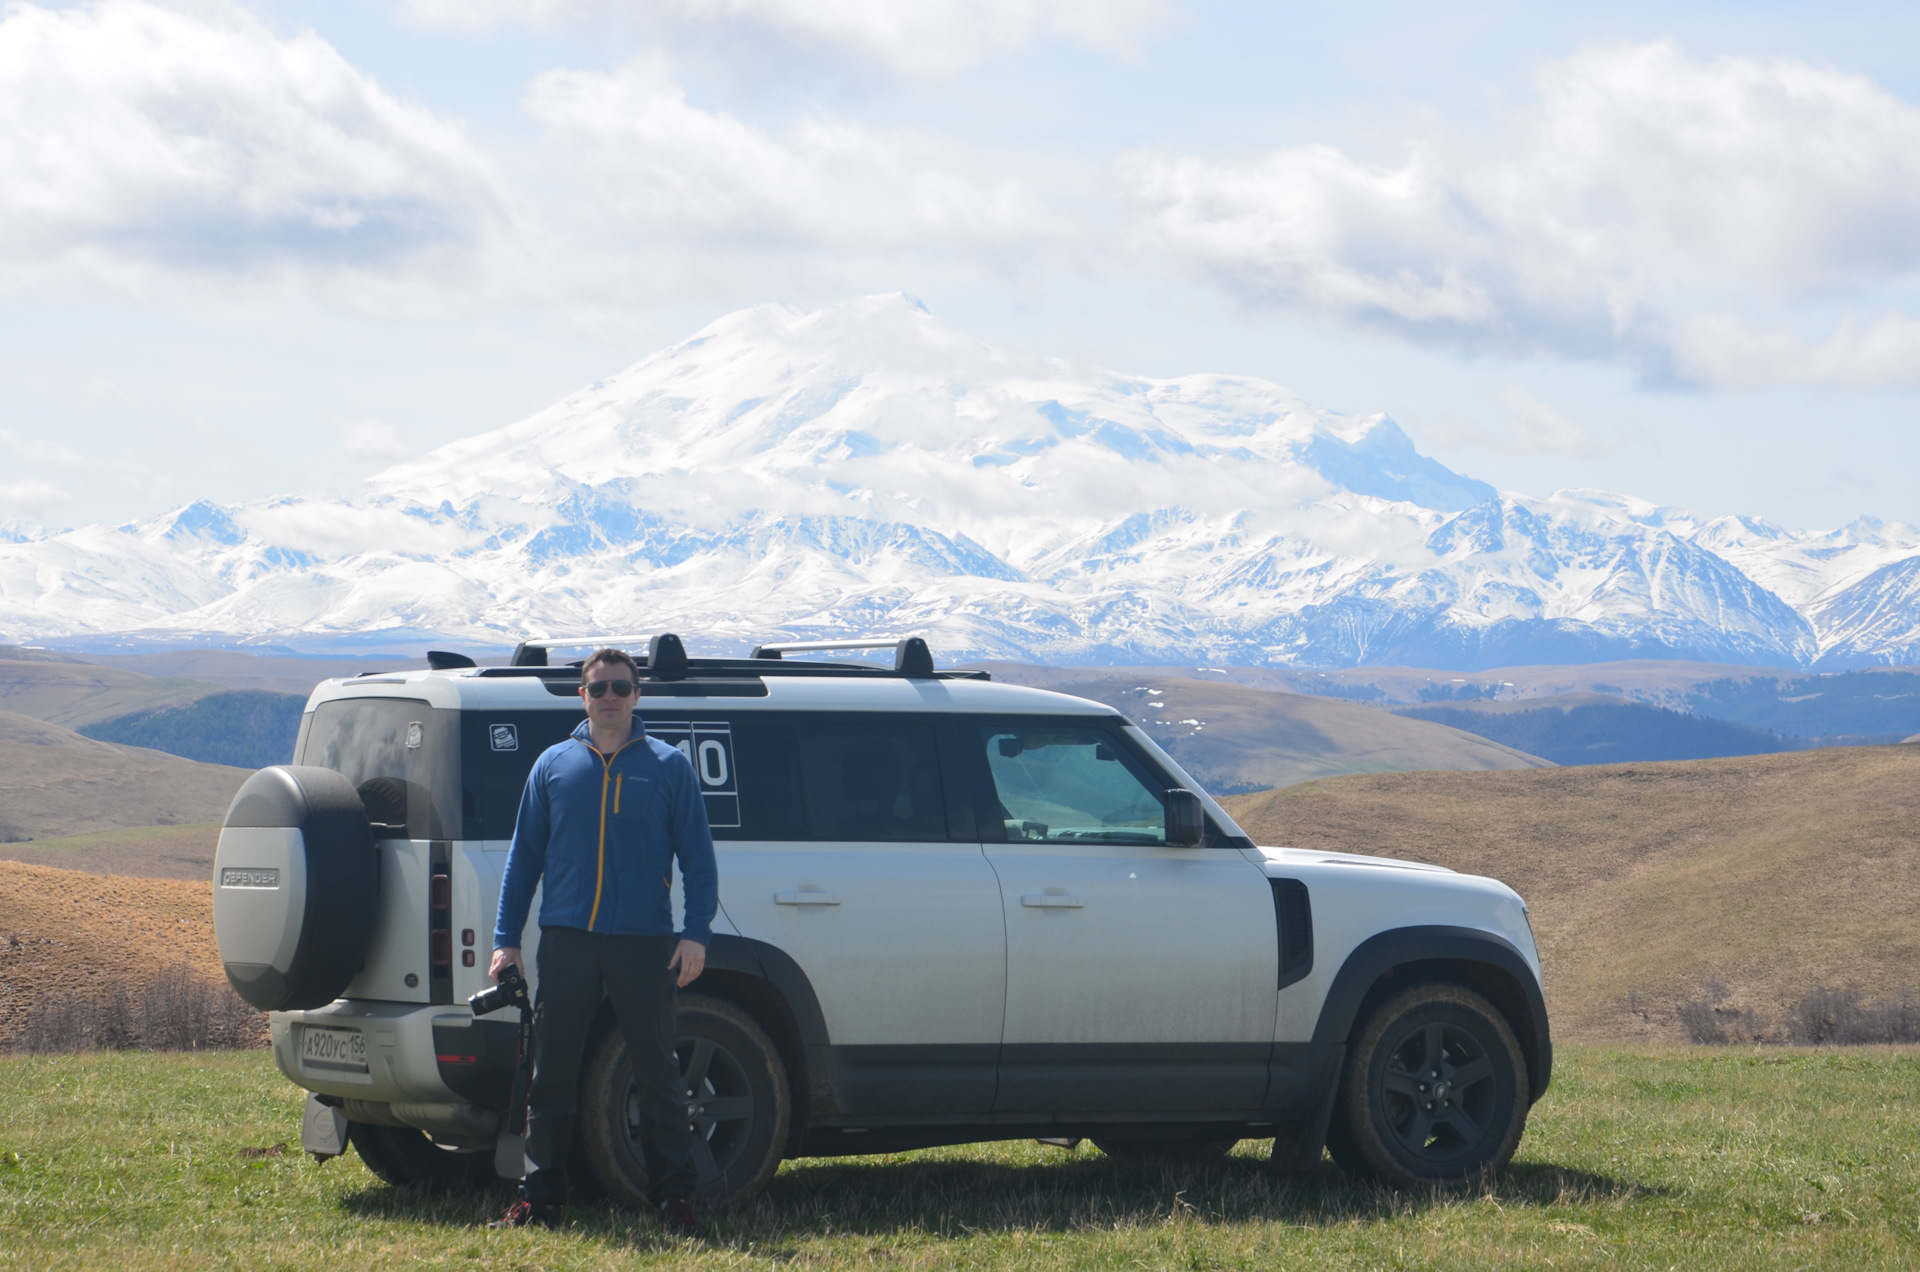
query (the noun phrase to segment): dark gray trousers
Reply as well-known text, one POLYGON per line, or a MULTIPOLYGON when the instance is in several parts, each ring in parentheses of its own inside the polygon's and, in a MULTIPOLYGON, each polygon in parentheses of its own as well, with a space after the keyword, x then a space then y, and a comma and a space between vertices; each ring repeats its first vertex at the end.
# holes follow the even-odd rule
POLYGON ((668 1197, 691 1197, 691 1131, 679 1067, 673 1052, 677 998, 676 974, 666 966, 677 944, 677 937, 613 935, 556 927, 542 929, 537 955, 539 979, 534 1028, 534 1067, 529 1098, 523 1197, 537 1204, 564 1204, 568 1190, 566 1166, 577 1125, 581 1071, 588 1031, 603 999, 610 999, 618 1026, 625 1037, 639 1099, 642 1157, 647 1169, 649 1198, 657 1205, 668 1197))

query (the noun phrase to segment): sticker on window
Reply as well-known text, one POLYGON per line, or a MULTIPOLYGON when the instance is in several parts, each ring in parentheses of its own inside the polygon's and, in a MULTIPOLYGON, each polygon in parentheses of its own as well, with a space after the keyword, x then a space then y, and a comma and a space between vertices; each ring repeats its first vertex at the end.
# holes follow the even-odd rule
POLYGON ((656 723, 648 721, 648 733, 675 747, 691 761, 704 796, 710 825, 715 828, 738 828, 742 824, 730 726, 727 722, 656 723))
POLYGON ((408 749, 416 749, 422 746, 424 734, 424 727, 422 722, 415 721, 408 723, 405 744, 408 749))
POLYGON ((497 752, 505 752, 518 751, 517 726, 508 722, 504 724, 494 724, 490 726, 490 736, 492 749, 497 752))

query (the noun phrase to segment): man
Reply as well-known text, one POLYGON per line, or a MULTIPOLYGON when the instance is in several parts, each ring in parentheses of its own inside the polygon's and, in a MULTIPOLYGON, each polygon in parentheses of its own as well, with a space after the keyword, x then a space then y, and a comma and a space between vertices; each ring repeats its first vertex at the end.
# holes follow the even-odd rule
POLYGON ((624 651, 602 648, 583 664, 580 694, 588 717, 568 740, 548 749, 537 759, 524 790, 502 888, 490 971, 496 981, 509 964, 525 971, 519 944, 536 886, 544 879, 534 1030, 535 1046, 521 1197, 493 1227, 557 1226, 567 1194, 566 1163, 577 1119, 578 1081, 588 1029, 604 997, 610 997, 630 1054, 639 1097, 649 1197, 675 1235, 702 1235, 692 1204, 691 1126, 673 1046, 677 992, 701 975, 717 902, 717 871, 704 801, 690 761, 679 750, 649 736, 634 717, 638 667, 624 651), (669 880, 677 856, 684 886, 684 931, 675 938, 669 880))

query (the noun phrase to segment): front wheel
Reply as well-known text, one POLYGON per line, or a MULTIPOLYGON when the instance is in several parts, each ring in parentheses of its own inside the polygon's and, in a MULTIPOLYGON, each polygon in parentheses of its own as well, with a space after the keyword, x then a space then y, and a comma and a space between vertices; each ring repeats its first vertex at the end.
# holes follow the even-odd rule
MULTIPOLYGON (((752 1018, 729 1002, 688 994, 679 1001, 675 1047, 693 1127, 694 1202, 701 1207, 722 1208, 743 1204, 763 1190, 779 1166, 788 1135, 791 1103, 785 1066, 769 1037, 752 1018)), ((647 1176, 642 1149, 639 1099, 624 1037, 618 1028, 609 1031, 586 1067, 580 1110, 583 1144, 595 1173, 614 1200, 639 1208, 647 1208, 647 1176)))
POLYGON ((1481 995, 1458 985, 1434 984, 1414 987, 1389 1000, 1368 1017, 1359 1032, 1342 1082, 1328 1143, 1338 1163, 1351 1175, 1411 1189, 1489 1179, 1505 1167, 1518 1146, 1529 1108, 1527 1072, 1519 1044, 1503 1016, 1481 995))

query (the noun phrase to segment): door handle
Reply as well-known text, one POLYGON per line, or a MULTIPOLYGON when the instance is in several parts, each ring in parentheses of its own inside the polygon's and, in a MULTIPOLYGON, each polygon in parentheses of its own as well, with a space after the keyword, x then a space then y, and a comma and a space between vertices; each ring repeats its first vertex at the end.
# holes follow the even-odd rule
POLYGON ((798 892, 778 892, 774 894, 774 902, 779 905, 802 906, 839 906, 842 902, 842 898, 839 894, 802 891, 798 892))
POLYGON ((1023 894, 1020 899, 1023 907, 1034 908, 1083 908, 1085 903, 1082 897, 1059 894, 1048 893, 1046 894, 1023 894))

